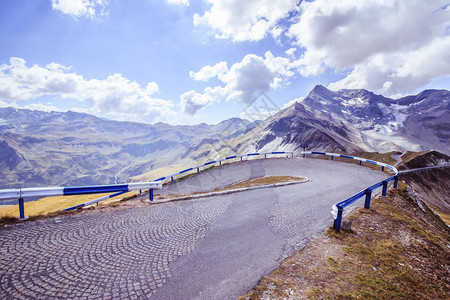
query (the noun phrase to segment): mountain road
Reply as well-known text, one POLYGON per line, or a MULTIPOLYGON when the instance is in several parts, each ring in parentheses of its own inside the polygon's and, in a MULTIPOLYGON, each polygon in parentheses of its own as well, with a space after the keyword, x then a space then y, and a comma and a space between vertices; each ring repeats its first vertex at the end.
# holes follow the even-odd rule
POLYGON ((217 167, 166 185, 158 193, 168 195, 208 191, 249 179, 267 176, 286 175, 307 177, 309 182, 294 185, 252 190, 220 196, 189 200, 168 202, 131 208, 71 215, 26 222, 0 228, 0 299, 235 299, 254 287, 261 277, 277 267, 280 261, 303 247, 332 224, 331 206, 358 192, 364 188, 386 178, 385 173, 357 165, 328 160, 293 158, 281 159, 251 160, 217 167))

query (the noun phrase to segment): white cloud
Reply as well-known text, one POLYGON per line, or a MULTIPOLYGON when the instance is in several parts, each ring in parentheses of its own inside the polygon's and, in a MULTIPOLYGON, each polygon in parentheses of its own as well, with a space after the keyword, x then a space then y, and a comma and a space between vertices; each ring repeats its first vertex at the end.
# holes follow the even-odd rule
POLYGON ((55 63, 50 64, 45 67, 34 65, 29 68, 23 58, 11 58, 8 64, 0 65, 0 98, 12 102, 23 100, 31 100, 43 96, 58 96, 62 99, 75 99, 87 105, 87 112, 108 118, 119 120, 130 120, 150 122, 163 119, 168 120, 176 114, 172 109, 173 105, 171 101, 156 98, 152 95, 158 92, 158 85, 154 82, 150 82, 144 87, 125 78, 120 74, 111 75, 102 80, 96 79, 86 80, 80 75, 73 73, 68 73, 68 68, 55 63))
POLYGON ((280 57, 274 57, 272 53, 267 51, 264 58, 253 54, 246 55, 241 62, 236 63, 228 69, 225 62, 218 63, 214 66, 206 66, 196 73, 191 71, 191 77, 198 80, 205 80, 217 77, 225 86, 207 87, 202 94, 192 91, 187 92, 181 96, 182 112, 193 115, 200 109, 215 102, 235 100, 248 103, 262 92, 283 87, 289 84, 289 79, 296 74, 291 70, 296 66, 288 59, 280 57))
POLYGON ((168 0, 166 1, 170 4, 177 5, 182 5, 189 6, 189 0, 168 0))
POLYGON ((206 88, 203 94, 197 93, 192 90, 185 93, 180 96, 181 101, 180 103, 183 113, 189 115, 193 116, 198 110, 211 104, 220 101, 219 99, 224 96, 224 89, 219 86, 214 88, 209 88, 211 87, 206 88))
POLYGON ((296 103, 300 103, 306 98, 304 97, 298 97, 300 98, 293 99, 289 101, 283 105, 282 109, 284 109, 291 106, 292 105, 296 103))
POLYGON ((207 0, 211 5, 210 9, 205 12, 203 16, 198 15, 194 15, 194 24, 197 25, 203 24, 211 27, 218 32, 217 37, 224 38, 229 38, 235 41, 255 41, 263 39, 267 32, 272 32, 276 38, 280 34, 280 30, 276 29, 278 21, 283 18, 291 11, 297 9, 296 0, 248 0, 244 1, 240 0, 207 0))
POLYGON ((4 64, 0 66, 0 98, 11 100, 23 100, 38 97, 47 94, 61 94, 74 93, 78 88, 78 83, 83 82, 83 78, 79 75, 72 73, 64 73, 68 69, 57 64, 51 64, 44 68, 37 65, 28 68, 24 59, 15 57, 9 59, 9 64, 4 64))
POLYGON ((344 88, 359 88, 363 87, 387 95, 395 95, 410 91, 427 84, 433 79, 448 76, 450 75, 450 35, 439 40, 436 40, 429 44, 414 51, 410 51, 403 53, 380 54, 369 58, 363 63, 356 65, 349 75, 343 79, 328 85, 331 89, 336 90, 344 88))
POLYGON ((11 107, 11 104, 7 102, 0 100, 0 108, 11 107))
POLYGON ((295 57, 295 52, 298 50, 294 47, 293 47, 289 49, 284 52, 289 56, 287 57, 295 57))
POLYGON ((61 109, 55 106, 50 103, 45 104, 41 103, 33 103, 26 105, 19 106, 17 102, 7 102, 0 100, 0 108, 3 108, 10 107, 23 109, 36 110, 48 112, 55 111, 62 111, 61 109))
POLYGON ((92 19, 98 15, 103 16, 108 14, 106 8, 109 4, 111 0, 50 0, 52 4, 52 9, 60 11, 65 14, 69 15, 76 19, 80 17, 87 17, 92 19))
POLYGON ((36 110, 48 112, 55 111, 60 111, 62 110, 53 105, 49 104, 35 103, 34 103, 20 107, 21 108, 23 109, 36 110))
POLYGON ((222 61, 213 66, 206 66, 202 68, 199 72, 195 72, 191 71, 190 73, 190 77, 195 80, 202 81, 207 81, 212 78, 223 75, 224 73, 228 72, 227 62, 222 61))
POLYGON ((290 27, 288 34, 304 52, 298 63, 300 72, 303 76, 320 75, 327 69, 331 68, 338 72, 345 71, 349 74, 343 79, 330 85, 329 88, 364 88, 377 92, 382 92, 386 94, 414 90, 436 78, 450 75, 450 45, 448 29, 450 25, 450 10, 445 1, 438 0, 434 1, 413 0, 409 1, 393 0, 368 0, 364 1, 350 0, 335 1, 331 0, 319 0, 312 2, 303 2, 301 6, 302 11, 298 22, 290 27))

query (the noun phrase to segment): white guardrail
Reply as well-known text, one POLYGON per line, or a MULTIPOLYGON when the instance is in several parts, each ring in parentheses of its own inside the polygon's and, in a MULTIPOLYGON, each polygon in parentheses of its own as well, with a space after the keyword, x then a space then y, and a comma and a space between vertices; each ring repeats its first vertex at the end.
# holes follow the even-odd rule
MULTIPOLYGON (((19 202, 20 219, 25 219, 24 206, 24 199, 31 198, 38 198, 60 196, 81 195, 88 194, 111 193, 115 193, 115 194, 100 198, 102 200, 128 192, 134 190, 149 189, 153 192, 153 189, 161 189, 163 185, 159 182, 137 182, 139 183, 134 183, 110 185, 84 186, 72 187, 53 187, 31 188, 10 189, 0 190, 0 201, 17 199, 19 202)), ((100 199, 88 202, 64 210, 70 210, 82 206, 101 201, 100 199)))

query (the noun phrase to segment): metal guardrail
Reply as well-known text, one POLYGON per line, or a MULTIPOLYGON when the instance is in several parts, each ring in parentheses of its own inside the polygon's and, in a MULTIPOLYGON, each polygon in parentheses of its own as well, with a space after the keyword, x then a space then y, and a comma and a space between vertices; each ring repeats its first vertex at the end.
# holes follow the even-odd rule
POLYGON ((382 196, 386 196, 388 184, 389 182, 394 181, 393 187, 397 189, 398 181, 398 170, 394 167, 390 165, 383 163, 363 158, 348 155, 332 153, 321 152, 311 151, 303 151, 302 154, 312 154, 325 155, 330 156, 333 161, 333 157, 340 157, 347 158, 359 161, 359 165, 361 165, 361 162, 365 162, 373 164, 380 166, 382 171, 387 168, 393 171, 394 175, 369 187, 339 203, 333 206, 331 212, 334 218, 334 229, 340 232, 341 228, 343 213, 345 208, 359 199, 365 196, 365 203, 364 207, 368 209, 370 208, 370 203, 373 191, 378 188, 382 187, 382 196))
POLYGON ((200 165, 180 171, 160 178, 159 178, 152 181, 163 181, 167 179, 174 181, 174 177, 181 174, 194 170, 196 170, 196 174, 200 172, 200 168, 211 165, 212 164, 219 163, 219 166, 221 166, 223 161, 239 158, 242 162, 244 157, 257 156, 263 156, 264 154, 264 158, 267 158, 267 155, 282 155, 280 154, 287 155, 285 154, 290 155, 292 158, 294 154, 295 153, 291 152, 278 151, 278 152, 256 153, 252 153, 248 154, 240 155, 229 156, 225 158, 204 163, 200 165))
MULTIPOLYGON (((161 182, 137 182, 139 183, 134 183, 110 185, 84 186, 70 187, 54 187, 32 188, 8 189, 0 190, 0 201, 5 200, 12 200, 17 199, 19 203, 19 207, 20 219, 25 219, 24 204, 24 199, 30 198, 79 195, 91 194, 108 193, 114 193, 116 194, 100 198, 103 200, 133 190, 150 189, 150 190, 163 188, 161 182)), ((98 199, 72 207, 64 210, 69 210, 97 202, 102 200, 98 199)), ((150 196, 154 195, 150 192, 150 196)))
MULTIPOLYGON (((66 211, 89 205, 134 190, 149 189, 149 200, 153 201, 153 189, 162 189, 162 181, 169 179, 173 182, 175 176, 183 174, 190 171, 195 170, 199 173, 201 168, 217 163, 221 166, 223 161, 239 158, 242 162, 244 157, 259 156, 264 155, 264 159, 269 155, 289 155, 294 158, 294 152, 275 151, 277 152, 257 153, 253 153, 242 155, 229 156, 223 159, 215 160, 162 177, 149 182, 143 182, 112 185, 82 186, 74 187, 56 187, 34 188, 12 189, 0 190, 0 201, 4 200, 17 199, 19 203, 20 219, 25 219, 24 204, 24 199, 29 198, 62 196, 92 194, 103 193, 114 193, 114 194, 64 209, 66 211)), ((381 166, 381 170, 388 168, 394 172, 394 176, 373 185, 337 204, 332 207, 332 213, 334 217, 334 228, 340 232, 344 208, 353 203, 360 198, 365 196, 365 208, 369 209, 372 192, 377 188, 382 187, 382 195, 386 197, 387 187, 389 182, 394 180, 394 188, 396 188, 398 183, 398 170, 393 166, 383 163, 363 158, 341 154, 311 151, 301 151, 304 158, 306 154, 314 154, 331 156, 332 161, 334 157, 350 158, 348 159, 359 160, 359 164, 365 162, 381 166)))
POLYGON ((24 209, 24 199, 31 198, 36 198, 62 196, 107 193, 115 193, 85 203, 79 204, 65 209, 62 211, 67 211, 72 210, 102 201, 123 194, 132 190, 138 190, 149 189, 149 200, 153 202, 153 189, 162 189, 162 181, 169 178, 173 181, 175 176, 197 169, 197 173, 199 173, 201 168, 216 163, 222 164, 223 161, 229 160, 234 158, 238 158, 242 161, 244 157, 257 156, 264 155, 265 159, 269 155, 274 155, 287 154, 293 157, 293 152, 280 152, 256 153, 241 155, 230 156, 223 159, 208 162, 195 167, 189 168, 164 177, 159 178, 150 182, 144 182, 110 185, 85 186, 69 187, 55 187, 33 188, 10 189, 0 190, 0 201, 5 200, 18 199, 19 205, 20 220, 26 219, 24 209))

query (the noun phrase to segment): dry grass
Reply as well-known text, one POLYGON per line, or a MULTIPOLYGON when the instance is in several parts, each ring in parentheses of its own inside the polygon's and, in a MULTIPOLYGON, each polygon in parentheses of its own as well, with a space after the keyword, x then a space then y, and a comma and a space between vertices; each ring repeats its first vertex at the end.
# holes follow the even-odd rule
POLYGON ((429 152, 431 151, 414 152, 408 151, 407 151, 401 156, 402 162, 401 164, 403 164, 413 159, 429 152))
MULTIPOLYGON (((104 196, 110 195, 112 193, 108 193, 104 194, 98 194, 86 195, 70 196, 50 197, 39 199, 41 200, 26 202, 24 205, 25 215, 31 217, 45 215, 60 211, 66 208, 100 198, 104 196)), ((10 205, 12 206, 4 207, 0 208, 0 218, 12 218, 17 219, 19 216, 19 209, 18 205, 10 205)), ((129 192, 110 199, 104 201, 110 202, 137 194, 134 192, 129 192)))
POLYGON ((278 183, 282 183, 289 182, 306 180, 306 178, 304 177, 288 176, 267 176, 265 177, 257 178, 248 180, 228 186, 224 188, 219 189, 215 189, 214 191, 225 190, 236 189, 250 187, 260 186, 278 183))
POLYGON ((432 208, 442 219, 446 224, 450 226, 450 214, 447 213, 433 206, 432 207, 432 208))
POLYGON ((396 151, 392 151, 390 152, 384 153, 372 152, 356 153, 355 156, 372 160, 392 165, 396 163, 396 160, 391 156, 397 154, 402 154, 396 151))
MULTIPOLYGON (((392 165, 396 163, 396 160, 392 158, 392 154, 399 154, 397 151, 393 151, 388 153, 368 152, 364 152, 352 153, 351 156, 359 157, 392 165)), ((334 161, 338 161, 355 164, 359 164, 358 160, 334 156, 333 159, 334 161)), ((373 163, 362 162, 361 165, 372 169, 380 171, 381 167, 377 165, 371 164, 373 163)), ((330 156, 318 155, 312 155, 313 158, 318 159, 330 160, 331 158, 330 156)), ((384 173, 391 175, 394 174, 387 168, 385 168, 384 173)), ((341 153, 347 155, 347 153, 341 153)))
MULTIPOLYGON (((302 181, 307 179, 305 177, 289 176, 269 176, 265 177, 255 178, 234 184, 221 188, 215 188, 213 191, 216 192, 231 190, 249 187, 254 187, 261 186, 278 183, 292 182, 297 181, 302 181)), ((178 194, 176 195, 155 195, 155 200, 168 199, 182 197, 187 196, 187 194, 178 194)), ((192 193, 195 195, 207 194, 212 191, 204 191, 205 192, 198 192, 192 193)))

